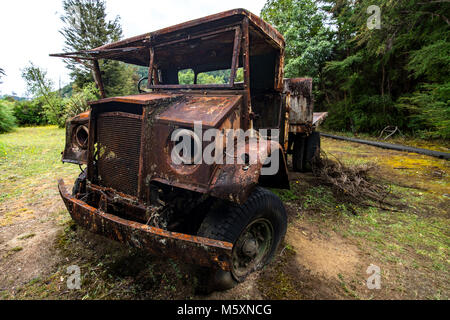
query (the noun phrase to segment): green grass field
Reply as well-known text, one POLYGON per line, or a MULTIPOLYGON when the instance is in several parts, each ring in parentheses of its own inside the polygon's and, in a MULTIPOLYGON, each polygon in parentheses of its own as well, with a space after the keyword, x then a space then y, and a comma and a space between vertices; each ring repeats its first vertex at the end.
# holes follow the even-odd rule
MULTIPOLYGON (((335 157, 348 166, 370 162, 379 165, 372 175, 373 180, 390 185, 394 204, 389 210, 349 203, 329 187, 322 185, 310 174, 292 174, 290 191, 274 190, 285 203, 289 216, 289 227, 285 243, 278 258, 249 282, 255 284, 249 292, 245 283, 221 296, 214 295, 200 298, 232 298, 301 299, 341 298, 346 299, 449 299, 450 197, 450 170, 448 161, 417 155, 379 149, 369 146, 322 138, 322 148, 330 158, 335 157), (365 288, 366 268, 371 263, 381 266, 383 289, 372 291, 365 288), (351 269, 347 261, 354 261, 351 269), (325 270, 317 275, 314 270, 325 270), (335 265, 341 256, 341 265, 335 265), (309 254, 308 247, 314 248, 309 254)), ((14 132, 0 135, 0 275, 0 299, 23 299, 49 298, 58 299, 136 299, 145 298, 188 299, 197 297, 194 290, 196 279, 191 267, 168 259, 153 257, 84 231, 73 224, 57 192, 57 178, 63 177, 70 186, 80 171, 76 165, 61 164, 61 152, 64 146, 64 130, 53 126, 19 128, 14 132), (80 265, 83 273, 82 289, 77 291, 69 291, 64 287, 67 265, 80 265), (50 265, 35 263, 34 254, 44 246, 51 251, 47 255, 57 262, 50 265), (14 278, 12 269, 26 264, 35 276, 14 278)))

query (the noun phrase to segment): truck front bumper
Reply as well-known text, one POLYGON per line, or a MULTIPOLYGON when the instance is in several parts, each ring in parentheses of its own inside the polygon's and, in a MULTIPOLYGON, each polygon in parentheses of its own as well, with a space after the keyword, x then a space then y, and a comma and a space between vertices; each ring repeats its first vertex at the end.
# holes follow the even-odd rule
POLYGON ((91 206, 68 193, 63 180, 61 178, 58 182, 59 192, 73 220, 78 224, 94 233, 99 234, 124 243, 130 246, 144 249, 155 255, 165 256, 184 261, 188 263, 209 267, 221 269, 226 271, 230 270, 231 253, 233 245, 227 242, 168 231, 133 221, 127 220, 100 210, 91 206))

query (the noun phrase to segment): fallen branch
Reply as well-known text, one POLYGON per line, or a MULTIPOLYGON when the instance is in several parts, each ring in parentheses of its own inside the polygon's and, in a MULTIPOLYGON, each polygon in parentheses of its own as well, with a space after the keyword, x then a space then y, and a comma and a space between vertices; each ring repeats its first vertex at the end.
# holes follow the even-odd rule
POLYGON ((384 210, 391 210, 388 206, 394 206, 387 199, 392 195, 390 186, 372 181, 369 177, 369 173, 378 167, 374 164, 366 164, 351 166, 343 165, 340 160, 336 158, 332 160, 328 158, 327 154, 322 151, 321 157, 314 160, 313 165, 313 173, 322 183, 331 187, 335 193, 343 197, 353 204, 380 208, 384 210))

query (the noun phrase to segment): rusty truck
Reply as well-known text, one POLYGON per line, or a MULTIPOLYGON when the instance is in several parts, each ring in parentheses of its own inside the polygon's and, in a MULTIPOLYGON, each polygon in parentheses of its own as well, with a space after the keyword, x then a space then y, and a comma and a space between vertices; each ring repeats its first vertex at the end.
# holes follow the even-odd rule
MULTIPOLYGON (((211 289, 225 289, 245 280, 250 273, 263 267, 273 258, 286 233, 287 219, 283 202, 267 188, 289 189, 287 156, 292 154, 292 171, 306 171, 320 149, 320 137, 315 127, 326 114, 313 114, 312 80, 308 78, 283 79, 285 44, 283 36, 273 27, 246 9, 234 9, 101 46, 87 51, 55 54, 50 56, 74 59, 90 67, 101 96, 100 100, 90 102, 90 110, 67 120, 66 142, 61 161, 80 165, 82 172, 69 192, 63 180, 59 180, 59 192, 74 222, 91 231, 155 254, 182 260, 208 270, 206 281, 211 289), (201 163, 174 164, 170 157, 177 142, 169 139, 175 130, 183 129, 186 133, 193 132, 194 122, 201 122, 203 130, 213 128, 221 131, 233 129, 252 130, 268 129, 256 139, 271 142, 265 156, 253 163, 201 163), (149 72, 138 82, 136 95, 108 97, 103 84, 99 61, 110 59, 143 67, 149 72), (278 171, 268 175, 261 174, 269 156, 277 150, 278 171), (218 70, 227 75, 225 83, 205 83, 201 76, 218 70), (180 74, 185 69, 193 73, 192 83, 180 83, 180 74)), ((250 148, 246 143, 236 153, 247 157, 249 152, 260 152, 250 148)), ((200 142, 200 148, 205 148, 205 142, 200 142)))

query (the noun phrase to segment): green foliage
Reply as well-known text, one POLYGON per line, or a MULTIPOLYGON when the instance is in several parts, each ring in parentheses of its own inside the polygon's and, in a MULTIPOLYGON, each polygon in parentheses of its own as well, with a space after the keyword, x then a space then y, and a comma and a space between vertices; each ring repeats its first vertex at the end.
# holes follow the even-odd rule
MULTIPOLYGON (((441 82, 450 81, 450 41, 440 39, 415 51, 410 53, 410 59, 407 65, 407 69, 413 72, 413 76, 416 78, 425 77, 432 81, 441 82)), ((448 31, 446 37, 448 40, 448 31)))
POLYGON ((413 130, 420 134, 421 137, 426 138, 437 138, 450 139, 450 82, 443 84, 425 84, 421 86, 419 90, 408 96, 405 96, 399 99, 398 107, 405 109, 409 112, 410 124, 413 130))
POLYGON ((42 101, 39 99, 32 100, 24 100, 15 102, 13 109, 13 113, 16 119, 18 124, 22 126, 25 125, 42 125, 47 123, 47 121, 42 101))
POLYGON ((80 91, 74 93, 70 98, 66 100, 66 109, 65 116, 66 114, 66 119, 74 116, 83 112, 87 111, 89 108, 88 102, 99 99, 99 92, 95 85, 96 84, 91 83, 87 85, 80 91))
POLYGON ((325 13, 319 6, 316 1, 308 0, 268 0, 263 9, 262 8, 261 17, 276 27, 284 35, 286 42, 285 61, 286 65, 285 69, 286 77, 292 77, 309 76, 313 78, 317 84, 319 80, 320 74, 325 62, 330 59, 333 47, 330 30, 326 27, 326 17, 325 13))
MULTIPOLYGON (((229 80, 229 75, 230 71, 223 70, 219 71, 215 71, 199 73, 197 77, 197 84, 223 84, 228 82, 229 80), (225 74, 227 74, 228 78, 227 82, 226 82, 225 78, 225 74)), ((179 84, 194 84, 194 71, 191 69, 180 70, 178 74, 179 80, 179 84)))
POLYGON ((30 64, 22 70, 22 78, 26 81, 28 93, 32 95, 42 103, 45 115, 50 124, 56 124, 63 128, 65 121, 65 108, 63 99, 59 96, 58 92, 55 92, 53 88, 53 82, 49 79, 47 77, 46 71, 36 66, 30 62, 30 64))
POLYGON ((185 69, 187 70, 182 70, 178 72, 179 84, 193 84, 194 82, 194 71, 191 69, 185 69))
MULTIPOLYGON (((65 40, 64 52, 74 52, 92 49, 108 43, 120 40, 122 36, 122 29, 120 25, 120 19, 118 16, 111 20, 107 20, 106 5, 105 1, 89 0, 64 0, 63 4, 64 14, 61 16, 64 26, 60 31, 65 40)), ((107 60, 99 62, 106 94, 109 96, 124 95, 136 93, 136 86, 139 79, 138 71, 136 67, 129 66, 119 61, 107 60)), ((93 65, 89 63, 80 63, 68 58, 66 64, 68 69, 71 70, 71 76, 74 81, 73 85, 76 90, 80 90, 90 83, 95 82, 92 75, 93 65)))
POLYGON ((9 132, 13 130, 16 124, 16 120, 13 114, 11 105, 12 104, 7 101, 3 100, 0 100, 0 134, 3 133, 9 132))
POLYGON ((450 3, 445 1, 404 0, 399 1, 385 0, 328 0, 320 1, 268 0, 262 12, 262 16, 284 34, 286 41, 286 77, 309 76, 314 78, 316 101, 315 108, 329 111, 329 117, 325 124, 332 130, 375 133, 388 125, 399 126, 403 132, 415 133, 428 138, 448 137, 448 89, 450 78, 450 32, 448 15, 450 3), (381 29, 369 29, 367 23, 369 16, 366 11, 371 4, 381 8, 381 29))

